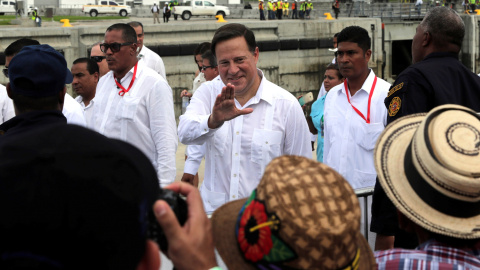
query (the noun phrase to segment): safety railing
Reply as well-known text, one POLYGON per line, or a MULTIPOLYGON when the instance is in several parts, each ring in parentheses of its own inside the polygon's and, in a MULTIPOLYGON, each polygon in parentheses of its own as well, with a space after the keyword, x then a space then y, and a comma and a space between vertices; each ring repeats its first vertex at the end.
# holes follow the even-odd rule
POLYGON ((363 233, 365 238, 368 240, 369 238, 369 226, 370 228, 369 215, 368 198, 373 195, 374 187, 372 186, 373 187, 369 187, 355 190, 355 194, 357 195, 358 199, 363 201, 363 211, 362 216, 364 225, 364 229, 363 233))

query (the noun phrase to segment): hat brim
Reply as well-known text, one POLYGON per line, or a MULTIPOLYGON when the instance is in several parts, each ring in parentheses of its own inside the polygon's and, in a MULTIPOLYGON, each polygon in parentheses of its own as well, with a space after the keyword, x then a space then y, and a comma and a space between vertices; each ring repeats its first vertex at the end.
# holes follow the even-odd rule
POLYGON ((388 125, 378 139, 374 152, 374 161, 379 181, 386 194, 400 212, 418 225, 431 232, 458 238, 471 239, 480 237, 480 232, 471 229, 477 227, 480 223, 480 216, 469 218, 459 218, 442 213, 431 207, 420 198, 410 184, 406 176, 404 162, 405 154, 410 143, 417 129, 426 116, 426 112, 421 114, 414 114, 400 118, 388 125))
MULTIPOLYGON (((236 269, 255 270, 256 268, 245 260, 238 246, 235 233, 235 228, 238 215, 247 198, 239 200, 233 201, 223 205, 214 212, 211 219, 215 246, 225 265, 230 269, 236 269)), ((363 270, 367 270, 375 269, 376 265, 374 255, 366 239, 359 233, 357 243, 357 245, 360 250, 360 254, 359 269, 363 270)))

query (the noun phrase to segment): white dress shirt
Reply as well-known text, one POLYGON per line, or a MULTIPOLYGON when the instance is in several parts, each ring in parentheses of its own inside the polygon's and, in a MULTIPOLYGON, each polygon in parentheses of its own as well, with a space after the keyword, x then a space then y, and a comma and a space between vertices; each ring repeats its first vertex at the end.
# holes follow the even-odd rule
MULTIPOLYGON (((94 111, 94 129, 107 137, 116 138, 131 143, 142 151, 152 162, 157 172, 160 185, 164 186, 173 182, 176 176, 175 157, 177 146, 177 140, 176 123, 174 113, 172 91, 166 80, 152 69, 148 68, 143 61, 138 61, 138 67, 134 83, 129 91, 123 97, 118 94, 120 90, 116 87, 112 70, 100 79, 96 91, 94 111)), ((133 77, 134 67, 121 80, 122 86, 127 89, 133 77)))
POLYGON ((6 87, 0 84, 0 124, 14 117, 15 115, 14 107, 13 102, 8 96, 7 92, 6 91, 6 87))
POLYGON ((283 155, 297 155, 312 158, 309 130, 300 105, 296 98, 287 91, 268 81, 259 69, 257 74, 263 78, 255 96, 242 106, 235 99, 235 103, 238 109, 253 108, 253 113, 239 116, 229 121, 224 122, 222 126, 216 129, 208 129, 208 119, 217 96, 225 85, 221 80, 214 79, 213 81, 203 83, 195 93, 185 114, 181 116, 178 129, 181 142, 185 144, 197 144, 206 143, 205 177, 200 190, 206 212, 211 213, 220 206, 231 200, 235 200, 249 196, 258 184, 262 176, 266 165, 274 158, 283 155))
POLYGON ((68 125, 69 124, 73 124, 85 127, 87 126, 85 118, 83 109, 79 103, 75 101, 75 99, 67 93, 65 95, 62 113, 63 113, 67 120, 68 125))
POLYGON ((165 68, 164 63, 162 59, 159 55, 148 48, 144 45, 143 45, 138 55, 139 60, 144 61, 148 67, 149 67, 154 70, 159 74, 166 80, 167 80, 165 68))
POLYGON ((384 102, 391 84, 379 78, 378 78, 371 101, 370 120, 370 125, 352 108, 352 104, 367 118, 369 96, 375 76, 374 72, 370 69, 370 73, 360 90, 357 91, 353 97, 350 97, 351 104, 347 101, 346 91, 343 83, 332 88, 327 96, 325 101, 324 118, 325 128, 323 161, 342 175, 351 185, 355 189, 374 186, 376 175, 373 159, 373 150, 378 137, 383 130, 386 124, 387 112, 384 102))
POLYGON ((89 106, 85 106, 85 104, 83 101, 83 97, 81 96, 77 96, 75 99, 80 105, 82 108, 84 112, 84 115, 86 123, 86 127, 93 129, 93 110, 94 100, 92 99, 88 105, 89 106))

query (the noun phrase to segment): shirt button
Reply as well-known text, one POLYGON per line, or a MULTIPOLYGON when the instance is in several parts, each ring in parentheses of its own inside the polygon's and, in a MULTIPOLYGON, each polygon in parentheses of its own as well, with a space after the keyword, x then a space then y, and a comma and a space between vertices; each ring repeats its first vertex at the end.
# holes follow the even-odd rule
POLYGON ((239 132, 237 130, 236 135, 239 135, 239 132))
POLYGON ((267 144, 268 144, 268 141, 264 142, 267 144))
POLYGON ((235 153, 235 156, 238 156, 238 153, 235 153))
POLYGON ((207 130, 208 129, 204 129, 205 133, 207 130))
POLYGON ((233 194, 232 198, 236 198, 235 194, 234 196, 233 194))
POLYGON ((235 174, 232 176, 236 177, 238 175, 235 174))

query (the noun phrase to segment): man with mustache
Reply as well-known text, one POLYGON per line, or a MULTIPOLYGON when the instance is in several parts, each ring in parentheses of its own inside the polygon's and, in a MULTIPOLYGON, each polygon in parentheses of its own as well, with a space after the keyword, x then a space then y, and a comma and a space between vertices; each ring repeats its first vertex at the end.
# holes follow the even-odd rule
POLYGON ((267 164, 274 158, 281 155, 297 155, 312 158, 309 130, 299 103, 294 96, 284 89, 268 81, 262 71, 257 68, 259 53, 253 32, 242 24, 227 24, 216 31, 212 41, 211 49, 217 60, 219 74, 221 79, 203 83, 194 94, 185 114, 181 116, 178 130, 181 143, 198 145, 206 142, 205 178, 200 189, 206 212, 210 213, 228 201, 246 197, 256 188, 267 164))
POLYGON ((367 66, 372 53, 370 38, 366 30, 358 26, 348 26, 337 35, 338 46, 336 54, 336 60, 342 75, 346 78, 344 82, 331 89, 325 101, 324 120, 325 124, 324 151, 323 161, 341 174, 356 189, 375 185, 376 174, 373 159, 373 151, 376 140, 385 127, 387 115, 387 111, 383 103, 388 91, 390 84, 376 76, 373 71, 367 66))
POLYGON ((97 86, 94 110, 94 129, 106 136, 119 139, 129 142, 141 150, 150 159, 157 171, 159 183, 163 186, 174 181, 176 175, 175 158, 177 143, 176 123, 174 113, 172 91, 165 79, 152 69, 146 66, 145 62, 137 60, 137 39, 135 30, 128 24, 119 23, 111 26, 106 30, 104 43, 100 45, 101 50, 105 53, 108 66, 111 71, 102 77, 97 86))

